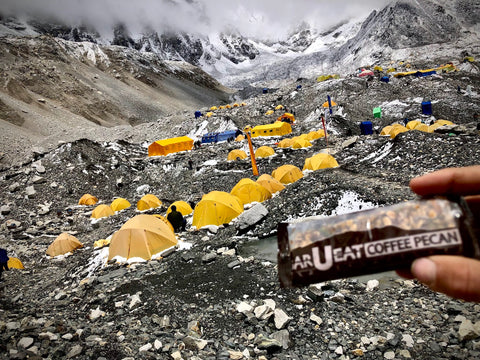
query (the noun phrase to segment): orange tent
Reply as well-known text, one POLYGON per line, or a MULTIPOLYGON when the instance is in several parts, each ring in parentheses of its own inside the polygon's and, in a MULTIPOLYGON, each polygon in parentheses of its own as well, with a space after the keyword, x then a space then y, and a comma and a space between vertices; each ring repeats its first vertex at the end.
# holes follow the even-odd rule
POLYGON ((100 204, 102 205, 99 205, 92 211, 91 218, 100 219, 98 218, 108 217, 114 215, 114 212, 111 207, 105 204, 100 204))
POLYGON ((268 174, 263 174, 258 178, 256 182, 263 186, 265 188, 273 194, 274 194, 285 189, 285 186, 280 182, 268 174))
POLYGON ((287 164, 279 167, 272 172, 272 177, 279 181, 283 184, 288 184, 293 183, 302 178, 303 178, 303 174, 301 170, 297 167, 296 166, 287 164))
POLYGON ((65 254, 71 252, 76 249, 83 247, 83 244, 74 236, 64 232, 59 235, 49 246, 47 249, 46 254, 52 257, 65 254))
POLYGON ((248 204, 254 202, 262 202, 266 200, 271 198, 271 193, 264 187, 260 184, 248 178, 243 178, 233 187, 230 193, 235 196, 236 196, 241 200, 243 204, 248 204))
POLYGON ((247 158, 248 156, 245 151, 238 149, 237 149, 230 151, 230 152, 227 157, 227 160, 230 161, 242 160, 247 158))
POLYGON ((277 120, 278 121, 282 121, 283 119, 287 119, 291 121, 292 123, 295 122, 295 118, 293 114, 289 113, 284 113, 284 114, 278 117, 277 120))
POLYGON ((148 209, 160 207, 162 203, 155 195, 151 194, 145 194, 137 203, 137 209, 140 211, 148 210, 148 209))
POLYGON ((80 205, 95 205, 98 201, 98 200, 95 196, 88 194, 84 194, 80 199, 78 203, 80 205))
POLYGON ((152 256, 177 244, 177 240, 174 233, 168 225, 160 219, 152 215, 142 214, 134 217, 127 221, 118 231, 113 234, 110 244, 108 261, 117 256, 125 259, 136 258, 141 258, 145 260, 150 260, 152 256))

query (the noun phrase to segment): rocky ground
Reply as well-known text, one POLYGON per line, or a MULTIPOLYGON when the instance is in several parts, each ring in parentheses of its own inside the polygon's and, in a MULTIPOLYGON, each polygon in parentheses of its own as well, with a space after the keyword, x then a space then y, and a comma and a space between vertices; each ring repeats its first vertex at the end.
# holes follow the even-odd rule
MULTIPOLYGON (((4 273, 0 313, 0 357, 7 359, 183 359, 474 359, 480 357, 480 307, 431 292, 417 282, 379 276, 379 282, 345 279, 299 289, 280 289, 275 263, 245 249, 250 243, 274 236, 279 222, 304 216, 334 214, 354 193, 355 203, 387 205, 414 198, 407 185, 412 177, 444 167, 479 164, 480 140, 473 115, 480 112, 478 92, 480 77, 472 70, 422 79, 398 79, 387 85, 374 79, 366 89, 365 81, 354 77, 322 83, 304 80, 265 94, 245 99, 247 106, 217 112, 212 118, 195 120, 192 112, 162 117, 160 121, 109 128, 95 126, 80 134, 74 129, 65 129, 62 136, 42 137, 32 155, 20 156, 14 164, 3 162, 0 176, 1 246, 21 259, 26 269, 4 273), (229 192, 242 177, 253 178, 249 161, 226 162, 228 152, 235 148, 247 149, 245 142, 209 144, 199 149, 162 157, 148 158, 146 145, 170 132, 174 136, 267 123, 275 120, 264 116, 265 111, 281 103, 297 115, 293 136, 321 128, 318 116, 328 93, 340 106, 329 123, 328 150, 334 155, 341 167, 311 172, 263 204, 269 215, 244 231, 240 222, 198 231, 190 227, 178 236, 184 246, 158 260, 133 265, 105 264, 105 249, 94 249, 93 242, 111 236, 125 221, 137 214, 135 204, 144 193, 153 193, 163 201, 163 206, 150 212, 164 215, 167 206, 177 199, 197 203, 202 195, 216 189, 229 192), (421 100, 432 99, 435 118, 452 120, 456 125, 429 134, 411 130, 392 139, 378 135, 360 136, 358 122, 371 118, 372 107, 381 105, 385 114, 374 122, 376 129, 405 118, 432 121, 420 113, 421 100), (76 205, 83 193, 91 193, 108 205, 117 197, 127 198, 133 206, 111 217, 94 222, 89 218, 93 208, 76 205), (51 259, 44 252, 57 235, 66 231, 76 236, 85 246, 67 257, 51 259)), ((260 173, 269 173, 282 164, 292 164, 302 168, 306 158, 327 148, 326 139, 318 139, 311 148, 296 150, 276 148, 276 155, 259 161, 260 173)), ((254 146, 275 145, 279 138, 254 139, 254 146)), ((4 149, 10 147, 7 137, 1 141, 4 149)))

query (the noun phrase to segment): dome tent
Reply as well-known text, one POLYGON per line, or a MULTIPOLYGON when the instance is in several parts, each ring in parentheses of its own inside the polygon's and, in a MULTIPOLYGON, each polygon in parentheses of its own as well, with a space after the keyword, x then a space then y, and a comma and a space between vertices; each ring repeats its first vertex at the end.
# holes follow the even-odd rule
POLYGON ((227 157, 227 161, 233 161, 246 159, 248 156, 245 151, 238 149, 237 149, 230 151, 230 152, 227 157))
POLYGON ((301 170, 297 167, 293 165, 288 164, 279 167, 272 172, 272 177, 274 178, 283 184, 288 184, 293 183, 302 178, 303 178, 303 174, 301 170))
POLYGON ((270 198, 271 198, 271 193, 264 187, 260 184, 248 178, 243 178, 233 187, 230 193, 231 194, 238 197, 242 202, 244 204, 248 204, 254 202, 262 202, 270 198))
POLYGON ((275 153, 274 149, 268 146, 260 146, 255 152, 255 157, 258 158, 265 158, 270 156, 275 155, 275 153))
POLYGON ((75 250, 76 249, 83 247, 83 244, 74 236, 64 232, 59 235, 49 246, 46 251, 46 254, 52 257, 56 257, 57 256, 66 254, 75 250))
POLYGON ((192 225, 199 229, 205 226, 212 225, 217 226, 228 223, 243 212, 243 204, 239 198, 226 192, 220 191, 212 191, 211 193, 205 194, 195 207, 193 216, 192 225))
POLYGON ((263 174, 258 178, 256 182, 258 183, 268 190, 271 194, 274 194, 285 189, 285 186, 279 181, 273 178, 271 175, 267 174, 263 174))
POLYGON ((118 256, 124 259, 139 258, 146 260, 150 260, 152 256, 176 245, 177 241, 174 234, 169 226, 162 220, 152 215, 142 214, 129 219, 118 231, 113 234, 110 244, 109 250, 108 261, 118 256))
POLYGON ((338 163, 334 157, 328 154, 324 153, 320 153, 306 159, 304 165, 303 170, 313 170, 313 171, 326 168, 330 168, 339 167, 338 163))

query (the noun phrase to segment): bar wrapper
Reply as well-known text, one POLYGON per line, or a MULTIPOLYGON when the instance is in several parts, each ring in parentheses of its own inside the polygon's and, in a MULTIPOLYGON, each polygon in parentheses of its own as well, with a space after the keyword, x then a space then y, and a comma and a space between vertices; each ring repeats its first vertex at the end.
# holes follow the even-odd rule
POLYGON ((463 199, 432 198, 415 200, 384 207, 342 215, 321 218, 313 217, 287 223, 280 223, 278 229, 278 270, 281 287, 295 287, 337 279, 376 273, 409 267, 415 258, 441 254, 460 255, 480 259, 480 252, 477 236, 473 226, 473 219, 468 207, 463 199))

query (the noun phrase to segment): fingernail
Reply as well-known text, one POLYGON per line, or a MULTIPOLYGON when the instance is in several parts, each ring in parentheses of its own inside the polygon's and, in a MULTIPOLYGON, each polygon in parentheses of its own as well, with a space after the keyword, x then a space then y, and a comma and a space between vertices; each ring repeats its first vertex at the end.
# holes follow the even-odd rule
POLYGON ((431 260, 427 258, 421 258, 414 261, 412 265, 411 270, 412 274, 421 282, 427 285, 430 285, 434 283, 436 279, 436 264, 431 260))

